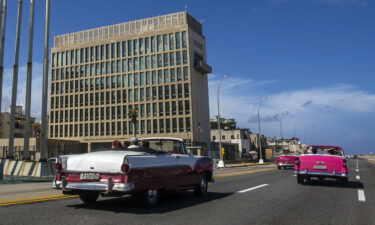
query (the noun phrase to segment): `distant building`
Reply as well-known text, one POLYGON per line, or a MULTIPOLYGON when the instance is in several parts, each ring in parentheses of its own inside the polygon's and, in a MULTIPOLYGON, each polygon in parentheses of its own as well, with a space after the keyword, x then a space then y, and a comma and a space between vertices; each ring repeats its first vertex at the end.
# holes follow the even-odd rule
POLYGON ((251 151, 250 149, 252 155, 256 155, 256 156, 258 160, 260 156, 260 152, 259 139, 260 138, 262 150, 262 156, 264 160, 265 158, 265 150, 267 147, 266 136, 262 135, 264 134, 259 135, 259 133, 254 133, 250 134, 250 145, 251 151))
POLYGON ((305 147, 305 145, 301 144, 298 138, 294 138, 288 139, 283 139, 267 138, 267 148, 273 149, 274 153, 274 157, 277 157, 283 154, 287 154, 296 155, 303 154, 303 151, 305 147))
MULTIPOLYGON (((220 128, 223 130, 233 130, 237 128, 235 119, 232 119, 220 118, 220 128)), ((210 119, 210 126, 211 130, 217 130, 218 128, 218 116, 216 116, 211 118, 210 119)))
MULTIPOLYGON (((22 138, 24 137, 25 127, 25 119, 26 117, 23 112, 22 106, 16 106, 15 117, 15 130, 14 137, 17 138, 22 138)), ((10 122, 10 112, 1 112, 0 115, 0 139, 5 138, 9 138, 10 122)), ((35 127, 35 118, 31 117, 30 120, 30 137, 34 137, 36 136, 35 127)))
MULTIPOLYGON (((223 147, 226 149, 227 155, 225 159, 238 159, 242 158, 249 153, 251 149, 250 142, 250 138, 251 132, 247 129, 238 129, 240 128, 236 129, 222 130, 221 132, 223 147)), ((212 149, 215 149, 215 151, 218 155, 219 143, 219 130, 217 129, 212 129, 211 132, 211 137, 212 149)))

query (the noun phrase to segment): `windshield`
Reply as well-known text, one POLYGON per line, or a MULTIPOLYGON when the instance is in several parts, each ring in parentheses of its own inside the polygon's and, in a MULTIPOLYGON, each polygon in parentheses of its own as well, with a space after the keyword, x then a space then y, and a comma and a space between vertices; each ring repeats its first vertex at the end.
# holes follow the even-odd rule
POLYGON ((183 147, 180 141, 174 140, 161 140, 155 139, 157 140, 141 140, 141 147, 148 148, 155 150, 160 151, 171 153, 181 154, 185 154, 183 147))
POLYGON ((322 147, 318 148, 313 147, 309 147, 307 150, 307 154, 311 154, 328 155, 334 155, 343 156, 343 153, 341 149, 335 148, 331 148, 327 147, 327 148, 322 147))

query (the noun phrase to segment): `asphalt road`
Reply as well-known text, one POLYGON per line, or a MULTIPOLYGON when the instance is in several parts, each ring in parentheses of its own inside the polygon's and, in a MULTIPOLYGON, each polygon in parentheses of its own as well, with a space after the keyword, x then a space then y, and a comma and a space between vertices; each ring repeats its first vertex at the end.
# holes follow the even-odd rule
POLYGON ((351 168, 351 175, 349 185, 345 187, 333 180, 329 180, 321 182, 312 180, 308 185, 298 185, 292 170, 266 170, 259 168, 241 168, 217 171, 217 176, 227 174, 217 179, 215 183, 210 183, 209 192, 205 197, 195 197, 192 192, 183 192, 164 196, 158 207, 153 209, 144 209, 138 203, 136 198, 130 197, 111 199, 100 199, 95 205, 85 205, 77 198, 64 199, 35 203, 0 206, 0 224, 216 224, 289 224, 302 224, 307 225, 314 224, 325 225, 332 224, 375 225, 375 164, 371 164, 364 160, 360 159, 358 165, 358 173, 356 169, 356 160, 350 160, 351 168), (228 174, 229 170, 232 175, 228 174))

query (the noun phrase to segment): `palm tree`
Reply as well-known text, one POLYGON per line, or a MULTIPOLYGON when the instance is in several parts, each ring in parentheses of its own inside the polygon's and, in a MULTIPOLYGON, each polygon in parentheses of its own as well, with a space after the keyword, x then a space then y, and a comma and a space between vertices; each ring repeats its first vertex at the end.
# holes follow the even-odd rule
POLYGON ((38 138, 40 137, 41 129, 41 124, 38 122, 37 121, 34 125, 34 129, 35 137, 38 138))
POLYGON ((138 118, 139 110, 136 106, 134 109, 130 109, 128 115, 131 120, 132 124, 133 122, 134 130, 134 136, 136 136, 136 127, 138 118))

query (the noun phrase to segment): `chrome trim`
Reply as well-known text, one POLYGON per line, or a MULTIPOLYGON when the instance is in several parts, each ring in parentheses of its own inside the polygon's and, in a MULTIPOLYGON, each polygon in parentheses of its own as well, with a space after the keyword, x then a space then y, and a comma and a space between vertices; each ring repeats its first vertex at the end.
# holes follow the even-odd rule
POLYGON ((125 183, 127 184, 119 183, 114 183, 110 181, 111 182, 69 182, 64 189, 65 190, 80 190, 101 191, 106 191, 111 192, 113 191, 126 192, 130 191, 134 189, 134 184, 132 183, 125 183))
POLYGON ((294 164, 288 163, 280 163, 277 165, 282 166, 294 166, 294 164))
POLYGON ((324 172, 320 171, 321 172, 315 171, 295 171, 295 174, 313 175, 315 175, 329 176, 340 177, 349 177, 349 173, 341 173, 331 172, 333 173, 328 172, 324 172))

